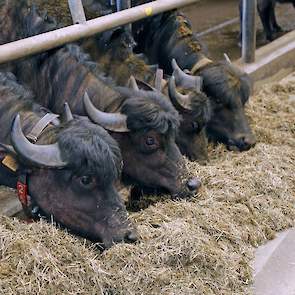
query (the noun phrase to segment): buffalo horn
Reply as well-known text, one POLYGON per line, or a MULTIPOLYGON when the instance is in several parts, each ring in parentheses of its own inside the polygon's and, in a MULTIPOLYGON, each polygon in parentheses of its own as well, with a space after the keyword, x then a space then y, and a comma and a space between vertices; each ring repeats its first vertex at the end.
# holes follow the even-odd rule
POLYGON ((154 64, 152 65, 148 65, 148 69, 152 72, 154 73, 154 71, 155 73, 158 68, 158 64, 154 64))
POLYGON ((103 112, 97 109, 92 103, 87 93, 88 92, 85 92, 84 99, 83 101, 86 112, 90 119, 97 124, 110 131, 119 132, 129 132, 129 129, 127 127, 127 117, 124 115, 120 113, 109 113, 103 112))
POLYGON ((224 56, 227 63, 232 64, 232 63, 229 57, 225 52, 224 55, 224 56))
POLYGON ((183 108, 187 110, 192 110, 191 105, 191 97, 188 93, 188 95, 184 95, 178 92, 176 88, 175 77, 173 76, 171 76, 169 80, 169 84, 168 87, 169 91, 169 95, 174 104, 176 104, 183 108))
POLYGON ((189 75, 182 70, 181 69, 178 65, 175 59, 172 60, 173 76, 175 77, 176 81, 176 83, 185 89, 195 89, 200 92, 202 87, 202 78, 198 76, 189 75))
POLYGON ((131 75, 129 79, 128 84, 129 88, 131 88, 133 90, 138 91, 139 89, 138 84, 137 86, 136 78, 135 80, 134 76, 131 75))
POLYGON ((138 53, 140 54, 135 54, 136 57, 140 59, 144 59, 145 57, 146 56, 142 53, 138 53))
POLYGON ((69 106, 67 102, 64 105, 64 110, 62 116, 62 118, 66 121, 64 122, 69 122, 73 120, 73 115, 69 106))
POLYGON ((11 141, 14 149, 17 153, 19 155, 28 162, 34 165, 43 167, 52 168, 60 168, 64 167, 68 164, 62 160, 60 151, 58 143, 47 145, 40 145, 32 144, 25 136, 22 131, 19 113, 15 119, 12 126, 11 137, 11 141))

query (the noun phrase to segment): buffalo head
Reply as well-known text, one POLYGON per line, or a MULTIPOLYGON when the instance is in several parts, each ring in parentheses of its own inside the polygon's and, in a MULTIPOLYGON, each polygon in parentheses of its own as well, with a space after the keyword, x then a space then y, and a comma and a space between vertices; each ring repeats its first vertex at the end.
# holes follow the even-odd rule
POLYGON ((207 138, 205 130, 207 124, 210 120, 211 114, 210 106, 208 97, 201 91, 202 85, 202 78, 200 77, 190 75, 182 71, 178 66, 175 60, 172 61, 173 73, 169 81, 169 96, 175 107, 179 112, 182 118, 178 134, 176 138, 177 143, 182 153, 187 156, 190 160, 197 161, 202 163, 208 161, 207 144, 207 138), (180 93, 185 92, 186 94, 180 93))
POLYGON ((53 127, 42 134, 36 145, 31 143, 24 137, 19 114, 14 121, 11 133, 11 139, 12 147, 6 145, 6 152, 17 158, 20 165, 19 174, 27 173, 28 182, 28 192, 34 204, 34 209, 39 208, 42 215, 48 218, 53 217, 55 221, 76 233, 93 241, 101 243, 103 247, 109 247, 114 243, 124 241, 132 242, 136 240, 136 233, 127 216, 127 212, 114 186, 119 177, 121 165, 121 158, 120 151, 116 143, 104 129, 86 120, 74 119, 57 127, 53 127))
MULTIPOLYGON (((173 60, 172 64, 174 71, 169 80, 168 87, 169 98, 181 117, 180 124, 176 137, 176 142, 182 154, 186 156, 193 161, 197 161, 204 164, 208 159, 207 146, 207 137, 205 131, 205 126, 209 120, 210 116, 210 110, 209 101, 205 94, 200 91, 202 79, 199 77, 192 76, 185 73, 179 68, 175 60, 173 60), (187 94, 182 94, 181 92, 185 92, 187 94)), ((140 88, 149 91, 156 91, 166 93, 167 81, 163 79, 163 70, 158 69, 155 78, 155 85, 153 88, 151 85, 139 80, 137 82, 140 88)), ((130 83, 132 84, 132 79, 130 79, 130 83)))
POLYGON ((110 131, 119 144, 123 157, 124 164, 123 169, 123 177, 128 180, 143 187, 154 188, 161 188, 167 190, 172 196, 178 196, 189 195, 191 191, 195 191, 198 187, 190 184, 194 182, 184 178, 185 171, 183 159, 175 142, 175 137, 179 124, 179 118, 178 114, 169 101, 158 92, 145 91, 139 90, 136 84, 134 84, 134 89, 129 89, 125 87, 118 87, 117 89, 125 99, 120 113, 104 113, 95 108, 86 94, 84 98, 84 104, 86 112, 91 119, 105 128, 110 131))
POLYGON ((225 144, 229 150, 236 150, 243 151, 248 150, 255 145, 256 141, 246 117, 244 107, 249 98, 252 85, 249 77, 246 73, 242 73, 239 69, 235 67, 227 61, 226 62, 214 63, 202 69, 199 73, 203 78, 203 82, 204 92, 209 96, 212 112, 211 119, 207 125, 207 133, 209 138, 215 142, 220 142, 225 144))

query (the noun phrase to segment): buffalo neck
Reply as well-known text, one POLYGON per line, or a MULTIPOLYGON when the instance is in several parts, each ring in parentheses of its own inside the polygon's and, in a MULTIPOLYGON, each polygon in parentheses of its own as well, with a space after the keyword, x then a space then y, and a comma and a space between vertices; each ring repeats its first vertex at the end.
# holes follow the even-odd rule
MULTIPOLYGON (((38 65, 34 65, 32 71, 34 75, 34 79, 28 79, 26 72, 26 61, 20 66, 19 75, 20 80, 30 86, 37 95, 37 102, 43 105, 56 113, 63 113, 64 102, 68 102, 73 113, 80 115, 86 115, 83 106, 83 97, 86 91, 95 106, 102 111, 113 112, 118 111, 121 106, 123 99, 119 93, 115 91, 111 81, 107 81, 102 75, 100 78, 98 69, 92 70, 91 66, 97 67, 95 63, 83 60, 84 54, 77 45, 69 45, 53 52, 38 65), (78 49, 80 56, 77 56, 78 49)), ((33 63, 29 62, 30 66, 33 63)))
MULTIPOLYGON (((48 111, 42 107, 37 104, 33 104, 29 102, 16 100, 12 100, 7 102, 0 111, 0 121, 1 129, 0 138, 0 142, 7 144, 11 143, 10 142, 10 133, 13 120, 18 112, 20 115, 22 124, 22 128, 25 134, 29 133, 31 130, 37 123, 48 111)), ((0 94, 1 96, 1 89, 0 94)))

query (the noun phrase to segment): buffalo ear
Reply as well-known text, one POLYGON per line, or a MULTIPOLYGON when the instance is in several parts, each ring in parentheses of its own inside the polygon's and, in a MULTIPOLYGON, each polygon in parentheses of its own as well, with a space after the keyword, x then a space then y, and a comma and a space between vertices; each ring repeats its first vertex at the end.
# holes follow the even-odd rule
POLYGON ((17 155, 13 147, 9 145, 7 145, 0 143, 0 163, 12 171, 15 172, 17 171, 19 167, 17 157, 17 155))
POLYGON ((2 162, 2 161, 7 155, 8 154, 6 150, 1 147, 0 148, 0 162, 2 162))
POLYGON ((12 156, 17 157, 17 154, 13 147, 10 145, 4 144, 0 142, 0 153, 2 153, 6 155, 10 154, 12 156))

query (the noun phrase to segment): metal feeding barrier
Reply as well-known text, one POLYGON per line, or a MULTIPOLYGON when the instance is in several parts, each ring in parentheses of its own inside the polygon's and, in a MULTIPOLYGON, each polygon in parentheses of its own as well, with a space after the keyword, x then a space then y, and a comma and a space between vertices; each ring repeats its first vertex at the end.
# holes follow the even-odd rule
POLYGON ((242 59, 244 63, 253 63, 255 60, 256 38, 256 0, 243 0, 242 19, 242 59))
POLYGON ((86 18, 82 2, 82 0, 68 0, 68 3, 72 18, 74 24, 82 24, 86 22, 86 18))
MULTIPOLYGON (((84 10, 81 0, 68 0, 71 13, 74 24, 70 26, 59 29, 31 37, 2 45, 0 47, 0 64, 18 59, 55 48, 63 45, 67 43, 76 41, 83 38, 120 26, 129 24, 136 21, 167 11, 175 9, 198 2, 200 0, 163 0, 153 1, 149 3, 130 8, 125 10, 121 10, 114 13, 86 21, 84 10)), ((130 0, 121 0, 119 5, 123 5, 119 9, 123 9, 130 5, 130 0)))
MULTIPOLYGON (((2 45, 0 45, 0 64, 11 61, 48 50, 61 46, 67 43, 76 41, 83 38, 111 29, 115 27, 124 25, 127 30, 132 30, 131 26, 132 22, 167 11, 189 5, 197 2, 200 0, 160 0, 141 5, 131 8, 131 0, 109 0, 116 6, 117 12, 87 21, 85 15, 82 0, 68 0, 70 10, 73 21, 73 25, 24 39, 2 45)), ((256 4, 257 0, 243 0, 242 23, 242 60, 246 63, 251 63, 255 61, 256 38, 256 4)), ((238 20, 234 19, 235 23, 238 20)))

